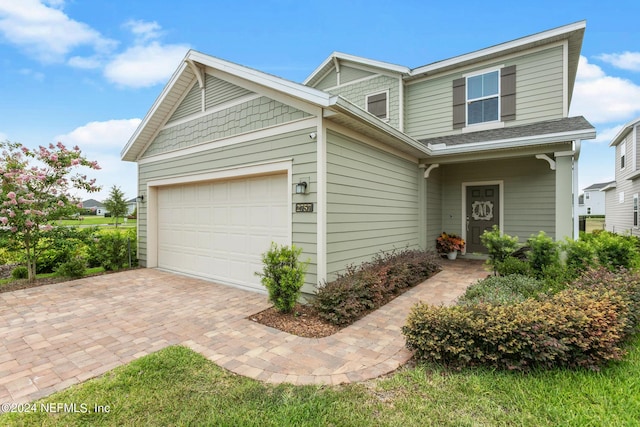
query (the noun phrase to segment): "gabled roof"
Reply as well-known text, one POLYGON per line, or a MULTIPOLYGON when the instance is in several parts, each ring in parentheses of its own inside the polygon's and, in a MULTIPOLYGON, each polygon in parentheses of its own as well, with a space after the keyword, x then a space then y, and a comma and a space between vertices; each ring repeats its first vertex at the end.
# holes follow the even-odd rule
POLYGON ((82 202, 83 208, 98 207, 102 207, 104 206, 103 203, 98 201, 94 199, 89 199, 82 202))
POLYGON ((609 185, 613 183, 615 183, 615 181, 608 181, 610 182, 599 183, 593 184, 588 187, 584 188, 583 191, 599 191, 603 189, 609 185))
POLYGON ((640 124, 640 118, 631 121, 626 124, 622 128, 613 139, 609 146, 616 146, 622 142, 626 137, 631 130, 636 126, 640 124))
POLYGON ((404 78, 408 80, 444 72, 471 64, 489 60, 506 55, 527 50, 539 46, 559 41, 568 40, 568 46, 569 96, 571 96, 576 75, 583 38, 587 22, 583 20, 570 24, 517 39, 472 52, 411 69, 406 67, 337 52, 332 53, 303 83, 313 87, 336 63, 349 62, 369 67, 378 68, 385 71, 402 74, 404 78))
POLYGON ((429 154, 428 149, 415 140, 343 98, 297 83, 234 63, 210 56, 196 51, 190 50, 128 142, 121 152, 121 159, 127 161, 136 161, 166 123, 173 111, 195 79, 201 80, 202 67, 206 67, 226 74, 253 87, 257 87, 287 95, 313 106, 329 110, 337 115, 330 116, 325 114, 326 118, 366 132, 391 145, 417 157, 429 154))

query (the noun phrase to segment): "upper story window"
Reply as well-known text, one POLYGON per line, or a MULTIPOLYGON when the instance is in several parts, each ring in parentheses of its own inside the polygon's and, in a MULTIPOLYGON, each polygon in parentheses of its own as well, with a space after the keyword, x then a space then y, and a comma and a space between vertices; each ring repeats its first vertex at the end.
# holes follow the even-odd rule
POLYGON ((497 70, 488 73, 467 77, 467 125, 496 121, 499 119, 499 75, 497 70))
POLYGON ((453 129, 463 129, 469 126, 469 131, 479 130, 483 126, 475 127, 479 125, 498 126, 503 122, 516 120, 516 65, 487 69, 466 75, 453 81, 453 129))
POLYGON ((588 200, 590 199, 590 194, 589 192, 585 192, 585 199, 588 200))
POLYGON ((625 167, 626 159, 626 142, 622 142, 624 143, 620 144, 620 168, 622 171, 625 167))
POLYGON ((388 118, 388 92, 386 91, 384 92, 368 95, 367 94, 365 101, 366 106, 366 110, 380 119, 385 120, 388 118))

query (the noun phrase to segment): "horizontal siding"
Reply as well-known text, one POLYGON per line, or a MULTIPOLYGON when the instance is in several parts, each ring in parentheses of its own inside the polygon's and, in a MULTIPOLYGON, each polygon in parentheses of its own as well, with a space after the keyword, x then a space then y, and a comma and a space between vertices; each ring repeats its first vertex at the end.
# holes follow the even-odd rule
POLYGON ((185 117, 189 115, 201 112, 202 108, 202 98, 201 91, 198 84, 196 82, 183 100, 169 120, 168 123, 172 122, 185 117))
POLYGON ((348 265, 370 260, 376 254, 383 250, 418 246, 418 228, 417 165, 375 148, 333 132, 329 132, 327 148, 327 270, 329 279, 348 265))
POLYGON ((371 76, 375 73, 372 72, 350 67, 342 66, 340 69, 340 84, 344 84, 352 81, 371 76))
POLYGON ((285 123, 310 116, 309 114, 266 97, 261 97, 192 120, 162 129, 142 157, 147 157, 196 145, 206 142, 285 123))
POLYGON ((253 92, 215 77, 207 74, 206 76, 205 97, 205 108, 208 110, 216 106, 240 97, 252 94, 253 92))
POLYGON ((506 160, 480 162, 441 166, 442 186, 442 231, 453 233, 462 233, 462 222, 464 213, 462 209, 462 182, 471 183, 484 181, 504 181, 504 233, 517 236, 523 241, 541 230, 555 239, 555 172, 550 169, 548 163, 534 158, 523 158, 506 160))
POLYGON ((332 69, 329 73, 314 86, 315 88, 320 90, 324 90, 328 88, 333 87, 337 85, 337 75, 335 69, 332 69))
POLYGON ((634 133, 632 130, 621 143, 615 147, 615 168, 616 188, 606 192, 605 225, 607 230, 621 234, 627 234, 631 233, 635 235, 640 234, 640 230, 633 228, 633 194, 640 194, 640 180, 629 180, 628 177, 635 172, 633 167, 634 139, 634 133), (621 170, 621 146, 624 142, 626 146, 626 153, 625 169, 621 170), (620 204, 620 195, 624 192, 624 201, 620 204))
MULTIPOLYGON (((147 181, 176 176, 201 173, 237 166, 286 158, 293 158, 293 183, 303 178, 310 178, 309 195, 293 195, 293 202, 317 202, 316 144, 309 141, 308 134, 317 129, 309 128, 304 130, 234 145, 186 156, 177 156, 172 159, 149 163, 139 165, 139 194, 146 194, 147 181)), ((292 221, 292 242, 303 249, 302 260, 310 259, 310 263, 302 292, 313 293, 317 282, 317 236, 316 213, 295 213, 292 205, 291 209, 292 221)), ((147 250, 147 238, 146 204, 142 203, 139 210, 139 243, 141 264, 145 265, 147 250)))
POLYGON ((470 68, 451 74, 436 76, 423 81, 406 86, 405 117, 405 132, 417 139, 457 134, 461 130, 453 130, 452 125, 452 82, 465 74, 497 66, 516 66, 516 120, 506 122, 505 126, 515 126, 539 121, 559 118, 563 117, 563 62, 562 47, 559 46, 505 60, 499 60, 475 69, 470 68))

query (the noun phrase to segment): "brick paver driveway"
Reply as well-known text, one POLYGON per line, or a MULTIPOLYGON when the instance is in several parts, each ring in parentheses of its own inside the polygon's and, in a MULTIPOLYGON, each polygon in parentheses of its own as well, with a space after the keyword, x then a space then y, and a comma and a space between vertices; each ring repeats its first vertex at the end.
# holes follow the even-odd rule
POLYGON ((452 302, 472 282, 485 275, 480 262, 458 260, 445 264, 445 270, 378 310, 332 336, 320 339, 301 338, 249 321, 246 317, 270 307, 265 295, 236 289, 201 280, 151 269, 141 269, 0 294, 0 402, 24 402, 33 400, 102 374, 118 366, 173 344, 185 345, 201 353, 219 365, 238 374, 273 383, 288 382, 295 384, 336 384, 370 379, 395 370, 412 356, 405 348, 401 330, 410 307, 420 299, 435 304, 452 302))

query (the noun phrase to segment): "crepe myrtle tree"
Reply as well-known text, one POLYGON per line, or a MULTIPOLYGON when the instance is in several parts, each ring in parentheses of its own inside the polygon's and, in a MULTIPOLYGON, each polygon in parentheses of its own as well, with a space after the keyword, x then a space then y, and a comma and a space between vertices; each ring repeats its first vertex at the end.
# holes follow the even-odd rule
POLYGON ((101 189, 95 185, 95 179, 88 180, 87 176, 74 171, 81 167, 97 170, 101 169, 96 162, 87 160, 77 146, 70 150, 59 142, 55 145, 50 144, 48 148, 41 146, 37 149, 29 149, 20 144, 6 141, 0 143, 1 154, 0 159, 0 229, 4 233, 8 233, 10 243, 22 250, 27 263, 29 281, 35 280, 37 259, 40 251, 39 243, 49 235, 54 227, 54 221, 77 212, 82 206, 80 201, 71 196, 70 191, 74 189, 95 192, 101 189))

